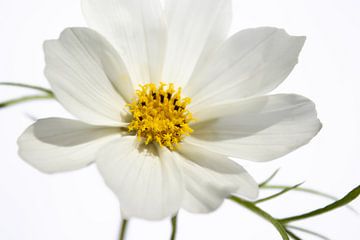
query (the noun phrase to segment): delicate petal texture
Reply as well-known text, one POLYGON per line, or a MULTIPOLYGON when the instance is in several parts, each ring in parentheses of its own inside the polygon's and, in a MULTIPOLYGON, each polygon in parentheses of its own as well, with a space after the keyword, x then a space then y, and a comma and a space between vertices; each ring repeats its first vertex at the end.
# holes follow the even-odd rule
POLYGON ((161 5, 161 0, 82 0, 83 12, 88 25, 103 34, 119 51, 127 66, 134 84, 152 82, 157 82, 161 80, 161 76, 166 46, 166 30, 165 17, 161 5))
POLYGON ((297 37, 288 35, 285 30, 267 27, 251 29, 240 31, 224 43, 211 57, 206 66, 196 73, 192 78, 189 85, 189 89, 185 89, 185 93, 193 99, 193 105, 201 104, 201 106, 212 104, 216 102, 234 100, 251 96, 264 94, 272 90, 280 84, 288 75, 297 63, 299 53, 305 41, 305 37, 297 37))
POLYGON ((231 21, 231 0, 167 0, 166 5, 168 28, 168 45, 165 60, 163 81, 173 82, 180 86, 184 86, 189 79, 195 69, 196 64, 202 65, 206 60, 210 52, 214 50, 226 37, 231 21))
POLYGON ((130 83, 125 67, 115 51, 104 38, 92 30, 84 28, 70 28, 63 31, 59 39, 55 40, 46 41, 44 47, 46 62, 45 73, 57 98, 67 110, 84 122, 96 125, 101 125, 118 126, 123 125, 121 116, 125 114, 124 110, 125 100, 129 100, 134 91, 130 83))
POLYGON ((136 138, 131 136, 122 138, 114 141, 100 151, 97 158, 97 165, 108 186, 115 192, 120 201, 122 212, 126 218, 137 217, 153 220, 161 219, 175 214, 181 206, 184 192, 184 185, 181 170, 178 166, 177 160, 172 158, 170 151, 166 148, 158 148, 152 144, 145 146, 138 142, 136 138))
POLYGON ((186 138, 187 141, 197 146, 202 146, 213 151, 230 156, 257 161, 265 161, 274 159, 282 156, 307 143, 317 134, 321 127, 321 123, 317 118, 317 114, 313 102, 306 98, 298 95, 287 94, 280 94, 278 95, 266 96, 225 104, 221 104, 215 105, 193 114, 200 121, 192 126, 194 131, 191 137, 186 138))
POLYGON ((240 166, 225 156, 206 149, 202 147, 198 147, 188 143, 185 138, 185 142, 181 144, 177 155, 183 165, 184 179, 185 180, 186 192, 182 207, 189 212, 200 213, 204 213, 212 211, 218 208, 226 197, 233 193, 238 194, 245 198, 253 200, 258 196, 258 185, 248 173, 240 166))
POLYGON ((64 171, 75 170, 86 166, 95 160, 95 154, 102 146, 121 134, 119 128, 96 127, 82 123, 78 121, 56 118, 45 119, 39 120, 27 129, 18 139, 19 151, 19 155, 27 162, 39 170, 48 173, 60 172, 64 171))

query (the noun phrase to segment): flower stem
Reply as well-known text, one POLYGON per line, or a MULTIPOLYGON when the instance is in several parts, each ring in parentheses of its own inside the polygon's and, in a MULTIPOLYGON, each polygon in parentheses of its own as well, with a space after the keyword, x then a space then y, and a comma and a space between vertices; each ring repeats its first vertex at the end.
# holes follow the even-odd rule
POLYGON ((127 225, 128 225, 128 221, 125 219, 123 219, 121 225, 121 229, 120 233, 119 240, 125 240, 127 225))
POLYGON ((19 87, 32 89, 36 90, 41 91, 48 94, 49 95, 53 95, 53 92, 49 89, 47 89, 42 87, 26 84, 20 83, 4 82, 0 82, 0 85, 7 86, 19 87))
POLYGON ((175 215, 175 216, 171 218, 172 231, 170 240, 174 240, 176 239, 177 227, 177 215, 175 215))
POLYGON ((299 215, 281 219, 278 219, 278 221, 284 224, 286 224, 290 222, 301 220, 319 215, 333 210, 346 205, 355 199, 360 195, 360 184, 359 186, 355 188, 345 196, 341 199, 337 201, 322 208, 299 215))
POLYGON ((289 238, 286 230, 282 223, 260 208, 258 207, 253 203, 239 198, 234 196, 231 196, 229 199, 239 204, 253 212, 268 221, 277 229, 283 240, 289 240, 289 238))
POLYGON ((14 105, 25 102, 34 100, 49 99, 53 98, 53 95, 33 95, 29 96, 26 96, 14 99, 13 99, 3 102, 0 103, 0 109, 3 108, 14 105))
MULTIPOLYGON (((338 198, 333 196, 326 193, 321 192, 310 188, 300 187, 296 187, 298 188, 294 188, 290 190, 293 191, 303 192, 319 196, 330 199, 335 201, 339 200, 338 198)), ((265 185, 261 186, 259 185, 260 188, 264 189, 273 190, 278 189, 283 190, 293 187, 289 185, 265 185)), ((358 213, 354 208, 349 205, 346 205, 346 207, 355 213, 358 213)))
POLYGON ((282 195, 292 190, 297 188, 302 184, 304 183, 301 183, 290 187, 287 187, 283 189, 279 192, 275 194, 269 196, 258 200, 254 202, 252 202, 256 204, 267 201, 282 195))

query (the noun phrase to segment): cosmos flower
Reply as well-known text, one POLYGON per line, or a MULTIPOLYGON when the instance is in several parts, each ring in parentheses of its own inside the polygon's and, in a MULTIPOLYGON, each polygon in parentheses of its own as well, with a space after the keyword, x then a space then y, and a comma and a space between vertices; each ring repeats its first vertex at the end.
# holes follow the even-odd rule
POLYGON ((258 186, 247 171, 229 157, 261 162, 278 158, 309 142, 321 128, 313 102, 302 96, 291 94, 265 95, 274 89, 285 79, 295 66, 306 37, 289 36, 284 30, 268 27, 243 30, 228 38, 228 33, 231 22, 231 0, 166 0, 163 7, 161 0, 82 0, 83 12, 90 28, 66 28, 57 40, 46 41, 44 47, 46 62, 45 74, 58 101, 79 120, 52 118, 38 120, 24 132, 18 141, 20 156, 27 162, 43 172, 52 173, 79 169, 95 163, 108 186, 118 197, 124 218, 136 217, 155 220, 174 215, 181 208, 194 213, 206 213, 217 209, 230 193, 250 200, 258 198, 258 186))

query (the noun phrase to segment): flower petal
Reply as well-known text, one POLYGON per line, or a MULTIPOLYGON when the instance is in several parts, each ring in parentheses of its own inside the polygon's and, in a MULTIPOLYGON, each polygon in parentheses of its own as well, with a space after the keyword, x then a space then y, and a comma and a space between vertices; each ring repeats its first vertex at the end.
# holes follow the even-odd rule
POLYGON ((121 126, 123 121, 121 116, 125 114, 124 110, 124 106, 131 98, 134 91, 130 82, 128 74, 122 61, 116 52, 106 40, 94 31, 86 28, 69 28, 64 30, 58 40, 45 41, 44 47, 46 62, 45 73, 54 91, 57 98, 67 110, 84 122, 91 124, 98 125, 121 126))
POLYGON ((298 56, 304 44, 305 37, 297 37, 288 35, 284 30, 275 28, 265 27, 260 28, 249 29, 238 32, 223 44, 211 57, 205 66, 194 75, 190 81, 189 88, 184 90, 187 95, 192 97, 193 105, 201 104, 203 106, 220 102, 239 99, 251 96, 264 94, 276 88, 288 75, 292 70, 298 61, 298 56))
POLYGON ((265 161, 274 159, 282 156, 309 142, 321 129, 321 124, 317 116, 315 106, 312 101, 302 96, 290 94, 278 94, 280 95, 265 96, 224 104, 220 104, 211 106, 207 109, 194 113, 194 117, 200 121, 192 126, 194 130, 193 135, 185 140, 195 145, 203 147, 219 153, 234 157, 257 161, 265 161))
POLYGON ((195 1, 191 0, 167 0, 165 5, 167 14, 168 30, 168 45, 165 60, 163 80, 173 82, 180 86, 184 86, 191 76, 197 65, 201 66, 206 60, 210 53, 224 41, 227 36, 231 21, 231 0, 199 0, 195 1))
POLYGON ((166 28, 165 19, 161 4, 161 0, 82 0, 83 13, 88 24, 92 28, 103 34, 119 51, 127 66, 134 84, 160 81, 164 58, 164 54, 166 46, 166 28))
POLYGON ((212 211, 218 208, 226 197, 227 197, 231 194, 237 194, 245 198, 252 200, 256 199, 258 195, 258 186, 251 176, 247 173, 245 169, 225 156, 204 148, 190 144, 185 140, 178 149, 179 153, 178 157, 183 165, 184 179, 185 180, 186 192, 182 208, 190 212, 199 213, 204 213, 212 211))
POLYGON ((184 188, 182 174, 177 164, 176 159, 173 159, 168 149, 163 147, 158 148, 151 144, 145 146, 137 141, 136 137, 124 137, 111 143, 102 149, 97 158, 97 165, 108 186, 112 189, 119 199, 122 211, 126 218, 137 217, 152 220, 158 220, 173 215, 179 210, 183 198, 184 188))
POLYGON ((60 172, 65 171, 75 170, 86 166, 95 160, 95 154, 103 145, 121 134, 118 128, 95 127, 78 121, 56 118, 40 119, 27 129, 18 139, 19 155, 27 162, 39 170, 48 173, 60 172))

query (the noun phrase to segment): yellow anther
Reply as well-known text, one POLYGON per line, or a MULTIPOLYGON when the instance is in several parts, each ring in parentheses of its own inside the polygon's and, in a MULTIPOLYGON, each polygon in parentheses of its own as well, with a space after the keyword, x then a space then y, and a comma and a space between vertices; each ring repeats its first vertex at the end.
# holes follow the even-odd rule
POLYGON ((193 131, 189 125, 189 122, 193 120, 191 113, 186 109, 187 105, 191 103, 191 98, 181 98, 181 87, 176 91, 172 83, 169 84, 161 83, 159 87, 152 83, 148 84, 140 85, 140 90, 135 91, 137 96, 132 103, 128 105, 132 114, 133 118, 128 127, 129 132, 133 132, 137 134, 139 140, 145 139, 145 144, 148 144, 153 141, 172 150, 184 137, 189 135, 193 131))

